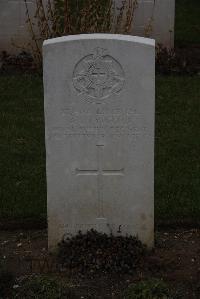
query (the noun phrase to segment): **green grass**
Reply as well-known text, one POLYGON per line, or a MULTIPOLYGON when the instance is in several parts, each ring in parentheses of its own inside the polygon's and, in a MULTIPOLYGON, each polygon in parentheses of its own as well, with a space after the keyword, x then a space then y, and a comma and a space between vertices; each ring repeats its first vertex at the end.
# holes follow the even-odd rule
POLYGON ((44 127, 43 106, 43 98, 42 81, 40 77, 27 76, 17 75, 19 76, 0 77, 0 158, 0 209, 1 217, 5 218, 33 217, 37 220, 41 216, 46 214, 46 200, 45 171, 44 127))
POLYGON ((175 30, 175 44, 178 45, 185 45, 183 46, 190 44, 200 44, 200 1, 198 0, 176 0, 176 9, 175 30))
POLYGON ((155 186, 156 214, 157 220, 167 220, 171 221, 191 219, 198 220, 200 215, 200 202, 199 200, 200 190, 200 119, 199 115, 200 109, 200 77, 158 77, 156 82, 157 86, 156 113, 156 133, 155 172, 155 186))
MULTIPOLYGON (((33 220, 46 217, 46 198, 45 165, 44 128, 42 78, 35 76, 18 75, 0 77, 0 123, 1 127, 0 134, 0 215, 1 219, 33 218, 33 220)), ((157 77, 156 120, 155 186, 156 220, 180 221, 186 219, 198 220, 200 216, 200 202, 199 198, 200 190, 200 119, 199 115, 200 107, 200 77, 157 77)))
POLYGON ((168 299, 172 298, 172 294, 170 291, 168 286, 162 280, 156 279, 149 279, 151 280, 141 281, 137 283, 131 284, 130 284, 128 288, 125 290, 123 299, 145 299, 149 298, 154 299, 168 299))
POLYGON ((20 283, 20 287, 13 290, 12 294, 12 298, 15 299, 21 298, 26 299, 32 298, 33 299, 55 299, 72 298, 76 299, 79 297, 75 295, 75 290, 66 283, 61 282, 61 278, 55 278, 47 276, 41 275, 30 278, 32 277, 27 278, 24 282, 20 283))

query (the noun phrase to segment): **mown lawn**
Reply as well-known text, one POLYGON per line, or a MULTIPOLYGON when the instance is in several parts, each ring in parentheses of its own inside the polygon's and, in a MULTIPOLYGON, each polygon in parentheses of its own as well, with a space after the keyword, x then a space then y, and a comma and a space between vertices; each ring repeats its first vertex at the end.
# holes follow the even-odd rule
MULTIPOLYGON (((31 218, 35 220, 46 218, 46 195, 45 162, 44 129, 42 80, 40 76, 22 75, 14 76, 0 76, 0 179, 0 213, 1 221, 12 219, 24 219, 31 218)), ((156 82, 157 89, 156 106, 156 128, 155 179, 155 197, 156 221, 166 220, 171 221, 198 220, 200 216, 200 160, 199 156, 200 150, 200 119, 199 115, 200 109, 200 77, 164 77, 158 76, 156 82)))
POLYGON ((158 77, 156 83, 157 88, 156 107, 156 133, 155 170, 155 198, 156 220, 168 220, 174 222, 184 220, 199 220, 200 214, 200 199, 199 201, 200 192, 200 119, 199 115, 200 111, 200 77, 158 77))
POLYGON ((42 82, 41 77, 33 76, 17 75, 19 76, 0 77, 0 168, 0 176, 1 180, 0 187, 0 208, 1 218, 35 217, 36 221, 40 217, 46 217, 46 197, 45 174, 45 158, 44 135, 43 98, 42 82))
POLYGON ((175 45, 180 46, 187 46, 192 44, 195 45, 200 45, 200 1, 198 0, 176 0, 176 8, 175 29, 175 45))

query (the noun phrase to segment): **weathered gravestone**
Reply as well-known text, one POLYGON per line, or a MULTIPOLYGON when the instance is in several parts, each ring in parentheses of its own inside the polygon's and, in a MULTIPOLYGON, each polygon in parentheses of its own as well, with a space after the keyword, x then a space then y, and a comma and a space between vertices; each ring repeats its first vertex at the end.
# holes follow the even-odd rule
POLYGON ((129 36, 105 34, 90 34, 64 37, 44 41, 44 81, 45 103, 46 151, 48 204, 48 224, 49 248, 53 249, 64 236, 70 236, 76 234, 80 229, 83 233, 93 228, 99 231, 116 235, 138 235, 139 239, 149 246, 153 246, 154 200, 154 100, 155 94, 154 79, 154 40, 129 36))

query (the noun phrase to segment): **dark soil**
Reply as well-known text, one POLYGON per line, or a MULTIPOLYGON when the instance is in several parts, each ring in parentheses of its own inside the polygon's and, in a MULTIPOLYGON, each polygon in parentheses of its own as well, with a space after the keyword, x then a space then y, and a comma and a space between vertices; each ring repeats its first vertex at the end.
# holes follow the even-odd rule
POLYGON ((155 249, 148 253, 144 258, 140 266, 131 274, 107 274, 99 273, 93 277, 81 276, 77 275, 76 271, 71 272, 56 262, 55 257, 47 253, 47 233, 45 230, 33 231, 0 231, 0 248, 1 260, 6 268, 6 270, 12 271, 18 280, 33 274, 45 273, 51 276, 59 277, 60 280, 67 280, 79 298, 121 298, 124 289, 131 283, 150 278, 162 278, 175 291, 179 294, 181 299, 200 299, 200 229, 192 229, 190 230, 182 230, 160 231, 156 233, 155 249))

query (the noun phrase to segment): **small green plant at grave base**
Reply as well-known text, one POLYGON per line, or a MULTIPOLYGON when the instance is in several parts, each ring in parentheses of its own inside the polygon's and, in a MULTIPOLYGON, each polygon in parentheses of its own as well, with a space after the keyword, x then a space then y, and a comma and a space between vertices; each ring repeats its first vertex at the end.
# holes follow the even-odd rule
POLYGON ((35 62, 39 68, 42 64, 42 58, 41 45, 44 40, 65 35, 87 33, 121 33, 128 34, 133 24, 134 12, 138 4, 138 0, 123 0, 120 8, 118 8, 118 13, 116 17, 116 9, 112 0, 55 0, 48 0, 46 6, 43 0, 36 0, 36 10, 34 20, 30 15, 27 0, 23 0, 26 8, 27 22, 31 36, 31 41, 26 45, 20 47, 21 49, 32 53, 35 62))
POLYGON ((174 299, 170 293, 171 293, 168 287, 162 280, 157 279, 153 279, 151 280, 143 281, 136 284, 133 284, 129 286, 127 290, 125 290, 123 299, 174 299))
POLYGON ((104 233, 100 233, 92 229, 84 234, 80 232, 71 238, 66 238, 59 244, 58 261, 68 269, 73 272, 74 271, 81 276, 88 276, 99 273, 114 273, 123 274, 127 273, 131 274, 134 273, 147 252, 146 248, 136 237, 130 236, 113 236, 112 234, 108 235, 104 233))
POLYGON ((35 299, 58 299, 71 298, 75 299, 77 298, 74 292, 70 287, 58 282, 56 278, 49 278, 45 276, 38 276, 34 277, 29 278, 15 289, 13 291, 13 299, 21 298, 26 299, 32 298, 35 299))

